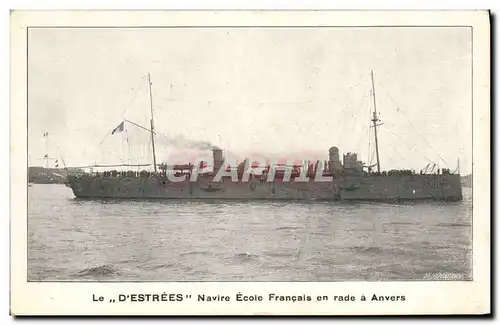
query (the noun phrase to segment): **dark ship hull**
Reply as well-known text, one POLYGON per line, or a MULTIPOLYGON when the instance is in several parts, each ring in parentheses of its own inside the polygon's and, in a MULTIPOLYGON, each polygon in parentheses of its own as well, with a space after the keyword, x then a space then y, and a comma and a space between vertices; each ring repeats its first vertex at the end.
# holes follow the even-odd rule
POLYGON ((416 174, 404 176, 375 176, 339 178, 328 182, 317 182, 313 181, 303 182, 294 181, 288 182, 282 182, 278 181, 270 182, 253 179, 246 182, 232 182, 231 178, 223 179, 219 182, 213 182, 211 177, 199 177, 197 181, 171 182, 167 178, 156 175, 145 177, 130 177, 124 176, 116 177, 84 175, 79 177, 70 176, 68 185, 72 188, 74 195, 79 198, 145 199, 217 199, 262 200, 319 200, 328 201, 351 200, 389 201, 424 200, 455 201, 462 200, 462 190, 460 182, 460 176, 455 174, 435 174, 423 175, 416 174))

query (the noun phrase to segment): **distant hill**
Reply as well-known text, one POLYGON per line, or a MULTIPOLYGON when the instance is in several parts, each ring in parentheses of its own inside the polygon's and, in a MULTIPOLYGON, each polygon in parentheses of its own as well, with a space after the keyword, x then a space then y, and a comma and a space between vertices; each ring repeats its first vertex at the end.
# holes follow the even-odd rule
MULTIPOLYGON (((32 183, 43 184, 64 184, 66 180, 67 173, 64 168, 46 168, 38 166, 28 167, 28 182, 32 183)), ((77 168, 68 168, 68 171, 73 172, 80 172, 81 170, 77 168)))
POLYGON ((461 176, 461 183, 463 187, 472 187, 472 176, 470 173, 469 175, 461 176))

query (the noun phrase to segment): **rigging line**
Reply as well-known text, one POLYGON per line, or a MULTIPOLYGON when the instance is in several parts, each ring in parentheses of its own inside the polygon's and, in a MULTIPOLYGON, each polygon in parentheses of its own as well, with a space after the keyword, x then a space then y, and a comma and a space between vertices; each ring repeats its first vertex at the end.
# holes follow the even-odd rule
POLYGON ((364 101, 368 96, 368 94, 365 94, 365 96, 363 96, 359 104, 354 111, 351 110, 351 112, 352 119, 350 119, 350 121, 349 126, 347 130, 352 130, 352 128, 356 125, 357 115, 358 112, 362 106, 362 105, 364 102, 364 101), (353 112, 354 113, 354 116, 352 116, 353 112))
POLYGON ((372 129, 368 128, 369 132, 368 130, 368 148, 367 157, 369 160, 369 165, 373 164, 372 163, 372 160, 373 154, 371 149, 372 145, 372 141, 371 130, 372 129))
MULTIPOLYGON (((402 139, 396 134, 387 129, 386 127, 382 126, 381 128, 387 133, 393 137, 403 142, 405 141, 402 139)), ((421 152, 414 146, 409 146, 410 150, 416 151, 419 154, 428 160, 429 162, 433 162, 430 158, 421 152)))
MULTIPOLYGON (((368 108, 368 112, 369 120, 373 119, 372 118, 373 105, 373 101, 371 100, 369 100, 368 108)), ((373 98, 373 93, 372 89, 370 89, 368 94, 370 99, 373 98)))
POLYGON ((128 132, 126 128, 125 130, 125 134, 128 150, 128 162, 130 165, 131 157, 130 143, 129 141, 128 132))
MULTIPOLYGON (((157 102, 167 101, 170 102, 176 102, 201 105, 205 103, 209 103, 211 105, 232 105, 232 106, 236 105, 241 107, 269 105, 269 106, 276 105, 281 105, 285 106, 292 105, 313 105, 317 103, 313 100, 302 101, 292 102, 256 102, 252 103, 246 102, 240 103, 236 103, 233 101, 228 101, 209 99, 197 99, 197 100, 181 98, 165 97, 161 97, 156 99, 157 102)), ((160 103, 159 105, 154 107, 163 107, 160 103)), ((329 99, 333 97, 328 97, 329 99)))
MULTIPOLYGON (((344 96, 343 99, 344 102, 347 102, 347 98, 348 100, 349 98, 352 94, 348 94, 344 96)), ((363 101, 366 96, 366 94, 360 99, 361 101, 358 108, 358 110, 361 105, 363 101)), ((347 110, 347 106, 349 105, 347 105, 339 112, 342 113, 347 110)), ((354 86, 359 86, 362 82, 358 83, 360 84, 358 84, 354 86)), ((333 97, 336 98, 338 97, 333 97)))
POLYGON ((364 104, 364 100, 368 97, 369 97, 369 94, 366 94, 365 92, 365 94, 362 98, 360 102, 355 111, 356 114, 359 110, 360 112, 360 107, 361 109, 363 102, 364 104))
MULTIPOLYGON (((139 85, 139 89, 138 87, 135 92, 133 97, 130 102, 131 103, 134 101, 138 94, 141 89, 142 91, 143 85, 142 81, 139 85)), ((102 144, 110 134, 107 130, 104 136, 100 142, 98 146, 98 147, 102 145, 102 144)), ((123 111, 121 115, 122 116, 126 115, 124 114, 132 107, 131 105, 123 111)), ((144 75, 142 78, 141 76, 141 82, 145 77, 144 75)))
POLYGON ((404 157, 401 155, 399 153, 390 143, 387 143, 387 144, 390 148, 391 149, 398 155, 401 160, 405 161, 404 157))
MULTIPOLYGON (((389 149, 391 149, 398 155, 401 160, 406 161, 406 160, 392 145, 388 142, 385 143, 391 148, 389 149)), ((388 132, 385 128, 384 129, 388 132)))
MULTIPOLYGON (((130 101, 131 104, 134 101, 138 94, 141 89, 142 91, 143 85, 142 81, 139 85, 139 88, 136 89, 132 98, 130 101)), ((121 116, 124 116, 125 114, 132 106, 131 105, 125 109, 122 113, 121 116)), ((141 82, 145 77, 144 75, 141 79, 141 82)), ((106 138, 108 134, 105 134, 107 135, 103 138, 106 138)), ((104 139, 100 142, 102 143, 104 140, 104 139)))
POLYGON ((384 89, 386 93, 397 107, 397 112, 401 114, 407 121, 410 125, 420 136, 423 139, 427 146, 429 146, 435 153, 445 164, 448 168, 449 167, 448 163, 441 157, 437 151, 427 140, 413 124, 409 118, 404 114, 400 108, 400 107, 393 97, 386 88, 381 82, 378 78, 377 80, 381 86, 383 86, 384 89))
POLYGON ((147 156, 149 156, 150 158, 151 154, 151 138, 149 138, 148 141, 148 145, 146 149, 147 156))
MULTIPOLYGON (((126 121, 128 123, 132 124, 132 125, 142 129, 143 130, 148 131, 146 132, 151 132, 151 130, 136 123, 126 119, 123 121, 126 121)), ((153 131, 153 133, 157 134, 156 133, 156 132, 153 131)))
MULTIPOLYGON (((369 81, 367 78, 365 73, 364 73, 357 75, 357 78, 352 79, 355 80, 360 80, 359 82, 351 86, 349 86, 346 88, 348 92, 349 91, 356 88, 369 81)), ((344 99, 349 96, 351 95, 349 94, 347 95, 346 95, 344 99)))
POLYGON ((411 126, 413 128, 414 128, 424 141, 428 147, 430 147, 438 157, 438 158, 444 162, 447 167, 450 165, 441 157, 441 156, 438 152, 426 139, 415 127, 411 121, 411 120, 406 117, 406 115, 399 110, 399 113, 405 117, 405 118, 411 126))
MULTIPOLYGON (((368 137, 369 137, 369 141, 368 156, 370 160, 369 165, 371 165, 373 161, 375 153, 375 149, 371 149, 374 144, 373 142, 372 144, 372 139, 370 131, 368 137), (370 154, 370 150, 374 150, 371 153, 371 157, 370 154)), ((372 110, 373 103, 370 99, 368 102, 368 120, 370 121, 372 118, 371 114, 372 110)), ((368 93, 369 98, 373 97, 372 96, 372 89, 370 89, 368 93)), ((371 130, 371 126, 369 126, 368 129, 371 130)), ((373 138, 375 138, 375 133, 374 135, 373 133, 373 138)), ((373 141, 374 142, 375 139, 373 141)))
MULTIPOLYGON (((427 145, 428 146, 432 149, 439 158, 440 159, 444 162, 447 167, 449 167, 449 165, 441 156, 438 152, 426 139, 421 133, 417 131, 427 145)), ((407 118, 406 117, 400 110, 399 112, 405 117, 413 128, 416 129, 413 125, 413 123, 407 118)))
MULTIPOLYGON (((131 98, 130 104, 133 103, 133 102, 142 88, 143 88, 144 84, 142 81, 145 79, 146 75, 144 75, 141 77, 141 81, 139 87, 140 88, 137 88, 132 99, 131 98)), ((132 105, 128 105, 130 106, 126 108, 121 115, 122 116, 124 116, 127 111, 132 107, 132 105)))
MULTIPOLYGON (((146 152, 148 148, 148 144, 139 144, 138 152, 138 157, 136 157, 137 164, 140 164, 140 162, 145 160, 144 158, 147 153, 148 152, 146 152)), ((150 139, 150 137, 148 137, 148 142, 150 139)))
MULTIPOLYGON (((431 163, 433 163, 433 161, 426 156, 426 155, 422 153, 414 146, 409 146, 410 150, 416 151, 418 154, 422 156, 426 159, 431 163)), ((401 141, 403 141, 400 137, 390 131, 386 128, 382 126, 381 128, 390 135, 396 138, 401 141)))
POLYGON ((125 140, 124 142, 124 137, 122 134, 121 143, 121 162, 124 163, 125 163, 125 159, 124 157, 125 153, 124 144, 125 140))
MULTIPOLYGON (((352 117, 349 115, 347 114, 351 113, 351 116, 352 114, 353 110, 348 111, 349 105, 346 104, 340 111, 339 114, 346 114, 347 119, 348 118, 352 117)), ((362 105, 367 95, 365 94, 360 100, 360 101, 357 107, 354 111, 355 114, 359 109, 362 105)), ((350 126, 352 125, 352 120, 350 120, 351 122, 349 125, 350 126)), ((356 117, 356 113, 355 115, 354 118, 356 117)))
POLYGON ((140 157, 141 161, 143 160, 147 160, 145 158, 145 156, 150 156, 150 152, 149 151, 151 147, 150 145, 151 143, 151 137, 148 137, 147 143, 144 147, 144 144, 141 149, 141 155, 140 157))
MULTIPOLYGON (((104 152, 110 154, 110 156, 119 160, 121 160, 121 159, 116 153, 112 153, 112 152, 108 150, 104 150, 104 152)), ((96 161, 98 160, 93 160, 96 161)))
MULTIPOLYGON (((82 166, 72 167, 73 168, 90 168, 97 167, 101 168, 108 167, 120 167, 135 166, 139 166, 137 165, 127 164, 103 164, 101 165, 95 164, 93 165, 82 166)), ((143 165, 139 165, 140 166, 149 166, 152 164, 141 164, 143 165)))
POLYGON ((362 76, 366 75, 363 73, 360 77, 361 81, 356 84, 352 86, 347 87, 348 90, 351 90, 358 87, 364 83, 365 83, 369 80, 365 79, 367 78, 362 76))
MULTIPOLYGON (((392 168, 397 169, 398 169, 399 164, 397 159, 393 159, 395 158, 391 155, 390 156, 388 151, 385 151, 385 153, 386 155, 389 160, 389 162, 392 162, 394 167, 392 168)), ((387 145, 390 147, 394 152, 394 150, 390 144, 387 145)))
MULTIPOLYGON (((346 92, 347 94, 342 98, 344 102, 348 102, 346 101, 353 95, 350 93, 348 93, 352 90, 367 82, 368 81, 363 79, 363 75, 361 75, 356 79, 362 79, 361 81, 356 84, 352 86, 350 86, 346 88, 346 92)), ((331 98, 330 96, 329 99, 331 98)), ((333 97, 336 98, 338 97, 333 97)), ((339 96, 338 98, 340 98, 339 96)))
POLYGON ((389 134, 393 137, 399 140, 411 150, 416 152, 424 157, 430 162, 435 162, 427 156, 425 154, 418 150, 416 144, 412 142, 404 140, 396 134, 392 132, 384 126, 381 126, 383 130, 389 134))
POLYGON ((116 154, 116 153, 111 152, 109 148, 100 148, 100 150, 96 155, 96 156, 103 153, 107 153, 114 157, 114 158, 118 158, 119 160, 119 158, 116 154))
MULTIPOLYGON (((163 137, 167 140, 177 139, 176 138, 177 136, 170 136, 164 133, 155 128, 156 129, 155 134, 155 135, 163 137)), ((183 136, 181 133, 179 136, 184 138, 185 140, 190 141, 197 141, 199 140, 194 140, 183 136)))
MULTIPOLYGON (((100 155, 104 153, 106 153, 110 155, 112 157, 122 161, 124 160, 123 156, 124 152, 123 144, 123 140, 121 141, 122 147, 122 153, 121 151, 122 157, 120 157, 118 153, 114 152, 112 152, 110 148, 103 148, 99 147, 99 151, 96 153, 96 157, 100 155)), ((95 157, 94 161, 98 161, 97 160, 95 157)))
MULTIPOLYGON (((359 111, 362 106, 362 103, 363 105, 365 99, 367 98, 369 94, 366 94, 365 92, 365 94, 360 100, 359 104, 356 107, 355 105, 356 109, 353 111, 356 113, 359 111)), ((348 109, 347 108, 347 106, 346 106, 344 110, 348 109)), ((353 110, 349 111, 352 112, 352 111, 353 110)))
MULTIPOLYGON (((97 147, 99 149, 108 136, 111 134, 108 130, 102 139, 97 147)), ((94 157, 94 161, 96 161, 100 153, 99 151, 97 152, 96 153, 94 157)))
POLYGON ((110 134, 110 133, 108 130, 100 142, 98 146, 98 147, 101 146, 104 141, 110 134))
MULTIPOLYGON (((370 152, 371 142, 370 135, 368 135, 368 141, 369 139, 368 144, 367 155, 367 159, 371 158, 370 157, 370 152)), ((370 161, 369 162, 370 164, 370 161)))
MULTIPOLYGON (((358 150, 357 149, 364 138, 364 134, 358 141, 356 145, 353 149, 354 150, 356 150, 355 153, 356 151, 358 152, 362 152, 362 150, 357 151, 358 150)), ((370 129, 369 129, 365 132, 369 135, 370 129)))
MULTIPOLYGON (((355 114, 354 113, 354 117, 351 119, 349 119, 348 125, 349 123, 349 128, 346 130, 351 130, 355 124, 356 119, 357 115, 355 114)), ((360 100, 360 101, 357 107, 353 112, 356 113, 359 110, 367 96, 367 94, 365 94, 360 100)), ((348 132, 344 129, 343 135, 344 133, 343 142, 343 146, 346 147, 347 145, 347 138, 348 132)), ((349 113, 347 110, 348 106, 346 105, 340 112, 341 114, 345 112, 345 113, 349 113)), ((348 118, 351 116, 345 116, 348 118)))

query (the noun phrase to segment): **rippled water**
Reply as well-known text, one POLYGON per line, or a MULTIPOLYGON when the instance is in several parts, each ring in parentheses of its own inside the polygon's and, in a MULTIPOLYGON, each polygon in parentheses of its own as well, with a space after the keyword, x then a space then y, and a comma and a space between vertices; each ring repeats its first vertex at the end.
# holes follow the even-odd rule
POLYGON ((456 203, 417 203, 403 204, 361 203, 331 203, 204 201, 91 201, 75 199, 70 189, 61 185, 36 185, 29 187, 28 246, 28 280, 33 281, 286 281, 397 280, 423 279, 428 273, 451 273, 460 275, 458 279, 471 279, 472 230, 470 189, 464 188, 464 201, 456 203))

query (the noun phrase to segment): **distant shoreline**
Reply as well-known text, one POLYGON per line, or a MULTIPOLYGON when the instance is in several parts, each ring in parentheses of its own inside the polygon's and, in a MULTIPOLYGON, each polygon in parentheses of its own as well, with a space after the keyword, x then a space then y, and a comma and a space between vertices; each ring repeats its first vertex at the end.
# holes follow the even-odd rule
POLYGON ((470 173, 469 175, 461 176, 461 183, 463 187, 472 187, 472 176, 470 173))
MULTIPOLYGON (((67 170, 63 168, 48 168, 37 166, 28 167, 28 182, 35 184, 65 184, 67 181, 67 170)), ((81 170, 77 168, 68 168, 69 172, 76 172, 81 170)))

